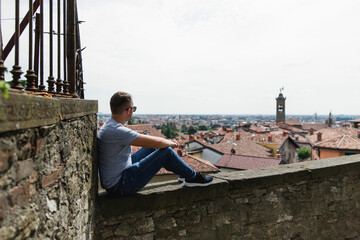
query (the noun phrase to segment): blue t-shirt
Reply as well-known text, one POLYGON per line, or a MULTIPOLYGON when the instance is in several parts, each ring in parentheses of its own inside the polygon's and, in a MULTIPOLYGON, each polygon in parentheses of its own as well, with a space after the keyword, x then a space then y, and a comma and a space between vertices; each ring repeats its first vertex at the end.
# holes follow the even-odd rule
POLYGON ((98 155, 98 162, 100 178, 102 187, 108 189, 112 187, 120 180, 122 172, 126 167, 132 164, 131 157, 131 147, 129 144, 139 136, 140 134, 130 129, 125 127, 120 123, 111 118, 101 127, 98 133, 98 143, 97 147, 98 155))

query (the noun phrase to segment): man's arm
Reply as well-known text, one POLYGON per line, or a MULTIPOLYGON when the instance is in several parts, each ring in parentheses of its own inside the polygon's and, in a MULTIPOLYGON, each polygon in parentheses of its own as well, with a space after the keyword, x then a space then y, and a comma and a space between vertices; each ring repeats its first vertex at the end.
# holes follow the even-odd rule
POLYGON ((137 146, 139 146, 149 148, 162 148, 171 147, 173 148, 178 147, 178 143, 175 141, 169 140, 159 137, 155 137, 153 136, 140 134, 137 138, 130 143, 130 145, 137 146))

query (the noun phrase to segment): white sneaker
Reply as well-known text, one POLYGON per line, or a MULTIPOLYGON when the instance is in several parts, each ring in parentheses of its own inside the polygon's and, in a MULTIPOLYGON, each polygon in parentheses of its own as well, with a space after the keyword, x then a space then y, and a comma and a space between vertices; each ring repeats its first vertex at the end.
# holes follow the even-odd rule
POLYGON ((178 182, 184 183, 185 182, 185 178, 179 177, 178 178, 178 182))

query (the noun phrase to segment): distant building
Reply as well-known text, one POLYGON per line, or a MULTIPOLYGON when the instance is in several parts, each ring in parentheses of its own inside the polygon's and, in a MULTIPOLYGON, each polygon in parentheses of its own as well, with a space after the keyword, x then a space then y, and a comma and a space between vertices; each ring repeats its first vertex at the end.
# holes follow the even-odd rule
POLYGON ((360 124, 360 118, 352 120, 348 121, 351 122, 354 128, 359 128, 360 124))
POLYGON ((331 126, 335 125, 335 121, 333 117, 331 112, 330 111, 328 119, 324 122, 326 123, 328 127, 333 127, 331 126))
POLYGON ((329 158, 355 154, 360 154, 360 130, 353 128, 325 128, 316 132, 312 135, 308 136, 310 142, 312 147, 312 160, 329 158))
POLYGON ((291 118, 289 119, 288 119, 284 122, 287 124, 292 127, 296 127, 297 128, 302 129, 303 126, 302 125, 301 121, 299 119, 291 118))
POLYGON ((217 144, 210 145, 204 140, 198 139, 200 140, 192 140, 186 143, 185 149, 190 154, 196 157, 206 160, 210 161, 212 164, 216 164, 219 159, 225 154, 235 153, 241 155, 253 156, 264 157, 270 157, 274 156, 271 149, 267 147, 261 145, 249 140, 241 139, 240 134, 236 134, 235 139, 230 139, 226 141, 223 141, 217 144))
POLYGON ((283 122, 284 124, 285 120, 285 101, 286 99, 280 91, 278 98, 277 96, 276 101, 276 122, 278 123, 283 122))

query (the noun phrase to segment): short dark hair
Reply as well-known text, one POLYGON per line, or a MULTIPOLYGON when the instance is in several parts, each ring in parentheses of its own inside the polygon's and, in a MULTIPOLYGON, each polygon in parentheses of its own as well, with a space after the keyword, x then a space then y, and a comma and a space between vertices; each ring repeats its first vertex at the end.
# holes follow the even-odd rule
POLYGON ((128 104, 132 102, 132 96, 128 93, 119 91, 114 94, 113 95, 110 100, 110 106, 112 114, 121 114, 125 111, 128 104))

